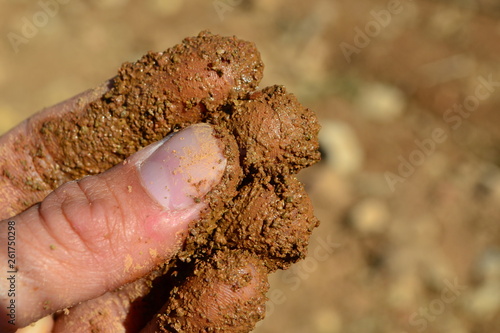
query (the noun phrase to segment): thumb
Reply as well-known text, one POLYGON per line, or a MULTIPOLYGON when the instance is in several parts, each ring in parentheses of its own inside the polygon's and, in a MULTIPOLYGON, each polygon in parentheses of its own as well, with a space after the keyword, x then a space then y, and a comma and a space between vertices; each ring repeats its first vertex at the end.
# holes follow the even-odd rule
POLYGON ((94 298, 148 273, 158 264, 175 254, 187 234, 190 222, 198 218, 202 209, 206 207, 203 197, 220 181, 227 162, 220 141, 214 137, 213 130, 208 124, 197 124, 189 127, 136 153, 123 163, 101 174, 65 184, 53 192, 43 201, 15 217, 0 223, 0 275, 13 270, 8 263, 12 263, 16 272, 0 279, 0 331, 14 328, 8 323, 11 299, 15 300, 15 326, 22 327, 46 315, 88 299, 94 298), (12 240, 13 257, 4 251, 12 240), (15 297, 9 294, 9 289, 14 291, 15 297))

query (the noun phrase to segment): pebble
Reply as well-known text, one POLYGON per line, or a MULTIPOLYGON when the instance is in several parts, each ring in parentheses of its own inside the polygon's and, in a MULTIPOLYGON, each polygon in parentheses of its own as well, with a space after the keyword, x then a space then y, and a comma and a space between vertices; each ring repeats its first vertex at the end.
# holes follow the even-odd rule
POLYGON ((489 283, 482 286, 474 291, 470 296, 469 302, 467 302, 470 311, 474 314, 479 317, 488 318, 494 315, 500 308, 500 283, 489 283))
POLYGON ((351 206, 353 198, 353 190, 350 182, 346 179, 330 169, 329 167, 320 164, 303 170, 299 176, 299 179, 302 180, 302 176, 308 176, 309 181, 304 182, 308 191, 315 199, 315 207, 325 209, 328 216, 331 216, 332 212, 332 206, 335 206, 336 209, 341 210, 351 206))
POLYGON ((385 201, 377 198, 367 198, 356 203, 349 213, 349 219, 355 229, 363 233, 382 233, 386 228, 390 219, 390 212, 385 201))
POLYGON ((477 258, 475 268, 475 274, 480 279, 480 283, 478 287, 470 292, 466 302, 469 312, 480 318, 487 319, 492 317, 496 312, 500 310, 500 248, 488 248, 477 258))
POLYGON ((364 161, 364 151, 358 138, 351 126, 346 123, 326 120, 321 122, 322 128, 319 135, 320 146, 324 155, 323 157, 329 167, 335 171, 343 175, 347 175, 355 173, 362 169, 364 161))
POLYGON ((485 282, 483 283, 496 282, 500 283, 500 249, 489 249, 484 252, 479 258, 477 264, 476 272, 479 278, 485 282))
POLYGON ((356 105, 360 113, 367 118, 377 121, 384 122, 393 121, 403 114, 406 106, 406 98, 403 92, 396 87, 380 83, 372 83, 362 87, 356 101, 356 105))
POLYGON ((480 180, 477 185, 479 190, 480 189, 487 195, 495 201, 500 202, 500 170, 495 166, 488 166, 484 172, 480 180))

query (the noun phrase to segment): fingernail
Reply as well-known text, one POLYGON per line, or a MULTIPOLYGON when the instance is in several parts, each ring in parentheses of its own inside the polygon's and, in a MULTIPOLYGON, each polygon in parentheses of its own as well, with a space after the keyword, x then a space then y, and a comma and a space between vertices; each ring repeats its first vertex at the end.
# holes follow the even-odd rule
POLYGON ((225 169, 227 161, 223 154, 222 147, 219 140, 213 136, 213 128, 207 124, 196 124, 184 129, 148 148, 152 151, 138 166, 141 179, 145 188, 152 198, 168 210, 181 210, 189 208, 200 202, 205 195, 220 181, 225 169))

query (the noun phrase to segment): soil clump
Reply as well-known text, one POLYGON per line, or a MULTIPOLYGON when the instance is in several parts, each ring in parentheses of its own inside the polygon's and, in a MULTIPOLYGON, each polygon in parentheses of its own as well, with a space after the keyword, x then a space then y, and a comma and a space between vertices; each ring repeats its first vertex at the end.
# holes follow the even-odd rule
POLYGON ((145 279, 168 278, 170 285, 166 306, 154 318, 155 330, 170 332, 248 332, 264 315, 267 286, 267 274, 277 269, 285 269, 306 255, 310 233, 318 225, 310 200, 294 174, 320 160, 318 139, 319 125, 313 112, 303 106, 281 86, 274 86, 255 91, 262 77, 263 65, 255 45, 232 37, 222 37, 203 32, 199 36, 185 39, 182 43, 164 52, 149 53, 137 62, 124 64, 110 84, 110 88, 101 97, 88 102, 82 97, 80 110, 36 124, 43 138, 33 155, 33 159, 45 183, 53 189, 67 181, 102 172, 119 163, 141 148, 191 124, 203 122, 211 124, 224 144, 224 153, 229 162, 222 180, 204 199, 208 204, 201 218, 193 224, 182 250, 175 258, 145 279), (179 267, 183 267, 183 273, 179 275, 179 267))

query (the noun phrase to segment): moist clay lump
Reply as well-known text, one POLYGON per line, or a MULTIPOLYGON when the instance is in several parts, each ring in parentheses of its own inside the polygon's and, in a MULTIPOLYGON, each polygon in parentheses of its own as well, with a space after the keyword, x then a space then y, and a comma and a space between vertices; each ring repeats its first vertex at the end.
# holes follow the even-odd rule
POLYGON ((254 44, 231 37, 221 37, 204 31, 196 37, 187 38, 180 44, 163 52, 147 54, 135 63, 125 63, 100 97, 81 97, 78 110, 69 114, 31 125, 42 134, 43 140, 32 156, 45 184, 53 189, 67 181, 102 172, 119 163, 141 148, 189 125, 202 122, 211 124, 224 145, 224 151, 228 164, 220 184, 206 195, 207 208, 192 225, 183 247, 176 257, 139 282, 149 286, 136 299, 142 302, 147 293, 162 289, 167 297, 165 307, 151 310, 151 331, 170 332, 248 332, 264 317, 268 274, 278 269, 287 269, 293 263, 305 257, 310 233, 319 223, 313 214, 312 205, 302 185, 293 175, 320 160, 317 136, 320 128, 315 114, 303 106, 282 85, 256 90, 262 77, 263 65, 254 44), (172 286, 154 287, 160 279, 172 286))

